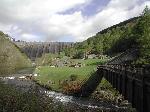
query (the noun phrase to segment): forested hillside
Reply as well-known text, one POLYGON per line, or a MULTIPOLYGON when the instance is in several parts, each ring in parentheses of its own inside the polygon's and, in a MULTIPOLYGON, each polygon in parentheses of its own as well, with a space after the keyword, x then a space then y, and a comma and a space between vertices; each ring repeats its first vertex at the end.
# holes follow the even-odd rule
POLYGON ((65 51, 66 55, 76 58, 82 58, 87 54, 106 54, 112 56, 116 55, 127 50, 132 48, 134 49, 135 48, 140 50, 139 59, 134 63, 150 63, 150 10, 146 7, 141 15, 141 16, 133 18, 103 30, 98 33, 94 36, 80 43, 77 43, 73 46, 75 47, 70 48, 65 51))
POLYGON ((18 47, 14 44, 8 39, 8 35, 6 35, 2 32, 0 32, 0 75, 6 75, 14 72, 20 69, 31 66, 31 62, 30 61, 23 52, 22 54, 18 47))

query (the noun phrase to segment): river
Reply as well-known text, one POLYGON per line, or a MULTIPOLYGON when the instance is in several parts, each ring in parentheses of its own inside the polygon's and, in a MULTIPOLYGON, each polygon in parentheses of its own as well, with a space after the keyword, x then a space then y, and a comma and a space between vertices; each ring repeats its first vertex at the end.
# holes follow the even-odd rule
POLYGON ((12 85, 20 90, 25 92, 30 90, 30 88, 38 87, 40 91, 41 94, 45 94, 46 95, 53 99, 53 103, 57 104, 61 104, 60 103, 66 107, 67 105, 67 108, 73 108, 79 110, 76 112, 80 112, 80 110, 86 110, 86 112, 93 112, 97 111, 104 110, 103 112, 126 112, 127 108, 126 106, 121 106, 121 107, 115 104, 108 102, 102 101, 98 101, 94 99, 90 98, 86 98, 70 96, 60 93, 48 90, 38 85, 34 82, 32 80, 28 80, 24 79, 24 76, 21 76, 17 75, 19 76, 1 77, 0 79, 6 84, 12 85), (19 78, 20 76, 20 80, 19 78))

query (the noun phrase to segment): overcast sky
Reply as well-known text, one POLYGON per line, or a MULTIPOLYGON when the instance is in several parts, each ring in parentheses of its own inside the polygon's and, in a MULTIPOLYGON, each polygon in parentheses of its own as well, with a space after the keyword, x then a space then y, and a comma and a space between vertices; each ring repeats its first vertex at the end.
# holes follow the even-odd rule
POLYGON ((82 41, 95 34, 101 30, 125 20, 139 15, 147 4, 150 8, 150 0, 0 0, 0 30, 19 40, 32 41, 70 41, 74 42, 78 41, 82 41))

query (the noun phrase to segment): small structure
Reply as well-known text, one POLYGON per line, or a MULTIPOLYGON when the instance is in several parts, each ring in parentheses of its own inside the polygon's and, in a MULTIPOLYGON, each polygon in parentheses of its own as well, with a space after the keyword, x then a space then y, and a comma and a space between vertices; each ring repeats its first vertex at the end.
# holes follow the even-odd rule
POLYGON ((101 59, 108 59, 111 58, 106 55, 99 55, 98 58, 101 59))
POLYGON ((64 66, 63 62, 59 61, 57 63, 56 61, 56 66, 59 67, 63 67, 64 66))
POLYGON ((38 74, 34 74, 35 78, 37 75, 38 74))
POLYGON ((56 66, 52 65, 49 67, 56 68, 54 67, 56 66))
POLYGON ((93 59, 97 57, 98 56, 94 54, 91 54, 87 55, 88 60, 89 59, 93 59))
POLYGON ((82 67, 82 63, 75 63, 77 64, 73 64, 68 67, 70 67, 79 68, 77 67, 82 67))

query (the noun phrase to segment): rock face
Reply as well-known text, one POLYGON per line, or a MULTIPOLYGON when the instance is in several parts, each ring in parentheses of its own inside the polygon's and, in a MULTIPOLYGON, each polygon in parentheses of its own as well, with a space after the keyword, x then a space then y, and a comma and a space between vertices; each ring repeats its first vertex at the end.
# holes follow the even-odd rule
POLYGON ((22 41, 24 42, 20 41, 22 42, 14 42, 22 51, 23 52, 32 60, 34 60, 38 57, 40 57, 43 55, 41 54, 48 53, 58 53, 62 51, 63 49, 73 46, 73 43, 71 42, 26 42, 22 41))

